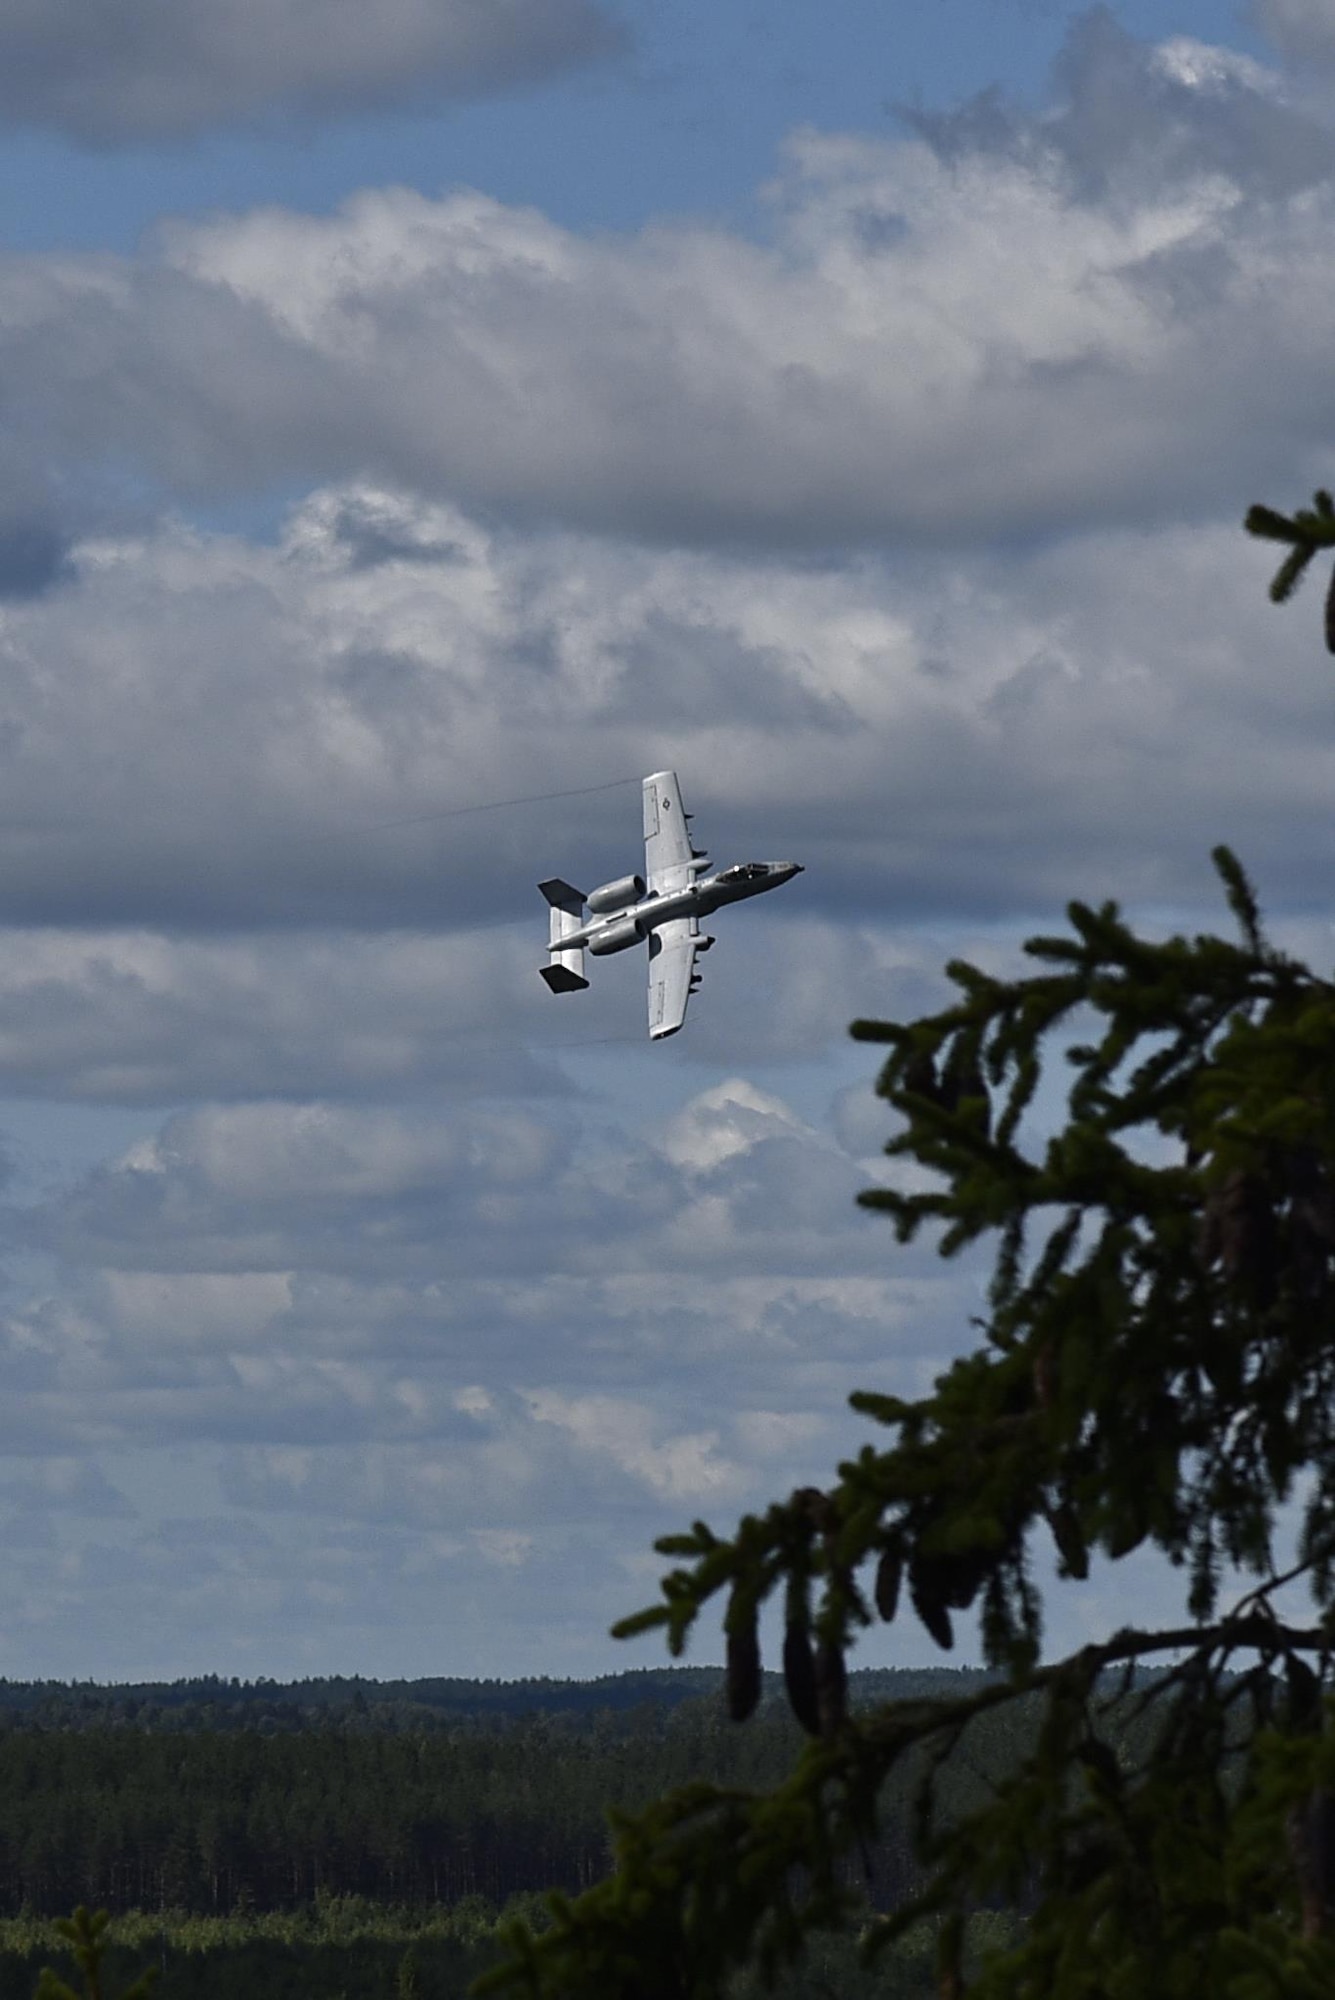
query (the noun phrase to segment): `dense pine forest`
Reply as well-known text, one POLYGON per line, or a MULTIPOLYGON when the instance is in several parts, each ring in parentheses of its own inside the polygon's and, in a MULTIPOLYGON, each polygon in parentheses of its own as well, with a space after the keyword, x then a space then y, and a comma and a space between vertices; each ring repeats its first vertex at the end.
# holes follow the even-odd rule
MULTIPOLYGON (((29 2000, 39 1965, 59 1960, 46 1920, 81 1904, 109 1909, 119 1920, 116 1972, 158 1963, 161 1995, 272 1994, 457 2000, 494 1952, 496 1924, 507 1910, 540 1908, 539 1891, 584 1888, 607 1870, 609 1808, 634 1806, 697 1775, 755 1788, 774 1783, 793 1758, 795 1726, 777 1690, 745 1728, 727 1722, 717 1671, 685 1669, 626 1674, 591 1683, 319 1680, 287 1685, 206 1679, 137 1687, 0 1682, 0 2000, 29 2000)), ((877 1849, 864 1858, 868 1896, 883 1908, 914 1886, 905 1813, 891 1800, 877 1849)), ((870 1982, 847 1946, 833 1947, 816 1984, 792 1988, 843 1997, 918 1991, 913 1953, 870 1982)), ((855 1700, 961 1692, 976 1675, 938 1671, 854 1675, 855 1700)), ((966 1749, 957 1776, 961 1803, 1021 1746, 980 1733, 966 1749)))
MULTIPOLYGON (((606 1872, 608 1807, 632 1807, 697 1775, 751 1787, 773 1783, 792 1758, 797 1727, 777 1698, 745 1729, 728 1724, 711 1672, 687 1670, 583 1684, 515 1684, 314 1682, 285 1687, 203 1681, 134 1689, 0 1684, 0 1914, 54 1914, 81 1902, 119 1912, 168 1908, 203 1915, 296 1910, 322 1897, 358 1897, 386 1905, 440 1905, 480 1896, 492 1904, 547 1886, 576 1891, 606 1872)), ((875 1871, 888 1895, 904 1887, 905 1847, 897 1829, 889 1827, 875 1871)), ((912 1688, 958 1675, 894 1676, 912 1688)))

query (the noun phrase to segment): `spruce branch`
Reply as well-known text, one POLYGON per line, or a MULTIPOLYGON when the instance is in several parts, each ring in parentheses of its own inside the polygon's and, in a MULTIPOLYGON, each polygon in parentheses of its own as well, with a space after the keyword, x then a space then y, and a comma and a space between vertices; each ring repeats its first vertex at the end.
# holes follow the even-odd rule
MULTIPOLYGON (((1335 502, 1329 492, 1320 488, 1314 495, 1313 506, 1290 517, 1264 505, 1252 505, 1244 519, 1245 531, 1257 538, 1288 545, 1289 551, 1272 579, 1268 593, 1276 605, 1288 601, 1318 551, 1335 547, 1335 502)), ((1327 650, 1335 654, 1335 574, 1333 570, 1325 601, 1324 633, 1327 650)))
MULTIPOLYGON (((103 1982, 104 1962, 109 1947, 110 1913, 105 1909, 94 1912, 80 1904, 69 1918, 57 1919, 55 1928, 65 1941, 83 1977, 83 1993, 79 1995, 49 1967, 43 1967, 34 2000, 106 2000, 103 1982)), ((118 1996, 118 2000, 149 2000, 157 1977, 158 1967, 148 1967, 118 1996)))

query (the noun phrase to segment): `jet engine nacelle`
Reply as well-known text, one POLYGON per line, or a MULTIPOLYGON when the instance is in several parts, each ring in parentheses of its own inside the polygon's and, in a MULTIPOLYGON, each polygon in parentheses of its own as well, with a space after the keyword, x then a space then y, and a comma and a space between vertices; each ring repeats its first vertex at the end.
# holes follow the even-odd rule
POLYGON ((646 929, 638 918, 628 916, 610 924, 590 938, 588 948, 594 956, 609 955, 629 948, 643 941, 646 929))
MULTIPOLYGON (((645 895, 646 887, 645 881, 638 875, 631 875, 598 887, 588 898, 588 910, 595 915, 605 915, 624 908, 638 901, 645 895)), ((621 947, 606 947, 606 949, 617 949, 621 947)))

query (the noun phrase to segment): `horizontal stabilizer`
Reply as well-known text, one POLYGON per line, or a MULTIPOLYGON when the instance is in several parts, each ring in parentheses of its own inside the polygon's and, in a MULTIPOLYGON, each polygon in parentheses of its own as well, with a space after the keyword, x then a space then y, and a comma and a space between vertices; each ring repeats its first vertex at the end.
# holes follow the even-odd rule
POLYGON ((564 963, 556 962, 540 968, 540 974, 553 993, 571 992, 588 989, 589 981, 564 963))
POLYGON ((582 919, 585 901, 583 893, 560 878, 553 878, 538 884, 540 892, 554 909, 560 910, 578 919, 582 919))

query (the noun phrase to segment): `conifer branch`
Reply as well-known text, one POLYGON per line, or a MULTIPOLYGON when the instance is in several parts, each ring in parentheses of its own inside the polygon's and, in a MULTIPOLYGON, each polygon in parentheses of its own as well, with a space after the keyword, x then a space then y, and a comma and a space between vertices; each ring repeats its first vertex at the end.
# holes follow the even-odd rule
MULTIPOLYGON (((1328 490, 1317 490, 1311 509, 1300 509, 1292 518, 1262 504, 1253 505, 1245 516, 1244 527, 1253 537, 1289 545, 1289 552, 1272 579, 1268 593, 1276 605, 1288 601, 1317 552, 1335 546, 1335 502, 1328 490)), ((1324 631, 1327 650, 1335 654, 1335 574, 1333 570, 1325 604, 1324 631)))

